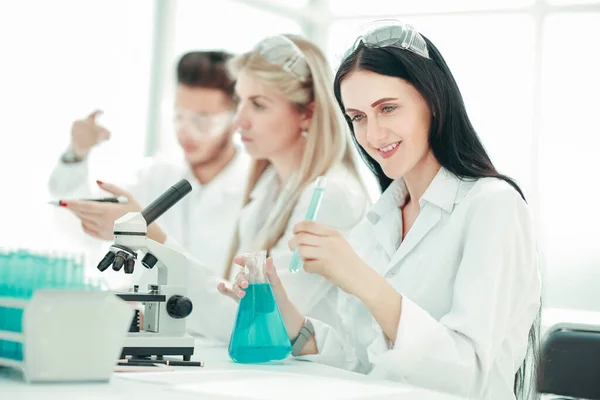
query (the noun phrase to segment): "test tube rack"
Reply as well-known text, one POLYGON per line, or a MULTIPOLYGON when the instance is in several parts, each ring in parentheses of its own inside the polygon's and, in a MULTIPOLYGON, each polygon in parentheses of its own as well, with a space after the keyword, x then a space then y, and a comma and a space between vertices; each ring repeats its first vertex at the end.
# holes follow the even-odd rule
POLYGON ((107 381, 113 373, 129 328, 134 312, 132 307, 112 293, 100 291, 98 286, 86 281, 83 271, 84 263, 71 256, 43 255, 24 250, 6 251, 0 250, 0 366, 7 366, 20 371, 27 382, 107 381))

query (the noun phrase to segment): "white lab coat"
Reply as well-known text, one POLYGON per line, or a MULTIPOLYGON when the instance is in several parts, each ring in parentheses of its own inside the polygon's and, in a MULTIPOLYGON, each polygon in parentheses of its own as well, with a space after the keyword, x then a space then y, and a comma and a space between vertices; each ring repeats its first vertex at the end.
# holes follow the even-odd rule
POLYGON ((338 330, 321 321, 313 320, 318 355, 305 357, 327 364, 371 374, 375 377, 409 383, 478 399, 513 399, 514 376, 524 359, 528 342, 528 333, 540 306, 541 282, 537 262, 536 244, 528 207, 517 192, 505 182, 495 178, 461 180, 442 168, 419 201, 421 211, 403 242, 401 207, 407 194, 403 179, 394 181, 352 234, 351 242, 363 260, 382 275, 403 297, 398 333, 392 346, 371 314, 357 298, 345 295, 340 303, 340 311, 345 329, 338 330))
MULTIPOLYGON (((304 219, 314 190, 314 182, 302 194, 292 214, 283 236, 270 251, 280 277, 288 291, 289 296, 300 311, 307 315, 327 321, 334 326, 338 326, 341 322, 337 313, 337 301, 338 291, 326 280, 319 276, 301 271, 293 275, 288 269, 292 254, 288 247, 288 241, 293 237, 293 226, 304 219)), ((237 303, 217 292, 216 287, 222 276, 215 276, 212 271, 200 262, 192 262, 189 293, 194 305, 194 310, 187 323, 188 330, 194 334, 206 336, 224 343, 229 341, 237 310, 237 303)), ((335 228, 344 234, 350 232, 363 218, 370 205, 369 197, 358 179, 348 171, 346 167, 339 165, 329 170, 326 174, 328 181, 319 211, 317 221, 335 228)), ((251 194, 251 201, 242 211, 240 217, 238 255, 251 251, 261 250, 255 242, 257 230, 264 224, 271 213, 279 210, 285 195, 275 199, 273 195, 278 191, 278 180, 274 168, 270 167, 263 173, 251 194)), ((234 279, 239 269, 233 267, 230 279, 234 279)))
MULTIPOLYGON (((176 160, 150 157, 138 171, 134 180, 123 185, 143 207, 152 202, 171 186, 184 177, 190 182, 192 189, 190 193, 155 221, 167 235, 167 242, 175 241, 194 257, 204 261, 215 274, 223 274, 230 243, 233 237, 238 216, 241 209, 246 186, 250 157, 239 148, 235 157, 215 178, 205 185, 200 184, 193 174, 188 163, 184 159, 176 160)), ((84 197, 96 195, 111 196, 94 185, 94 189, 90 188, 88 160, 78 163, 59 163, 52 172, 49 182, 49 188, 52 195, 59 198, 72 197, 84 197)), ((136 267, 135 277, 130 277, 128 283, 138 279, 142 268, 136 267)), ((120 181, 111 183, 121 185, 120 181)))

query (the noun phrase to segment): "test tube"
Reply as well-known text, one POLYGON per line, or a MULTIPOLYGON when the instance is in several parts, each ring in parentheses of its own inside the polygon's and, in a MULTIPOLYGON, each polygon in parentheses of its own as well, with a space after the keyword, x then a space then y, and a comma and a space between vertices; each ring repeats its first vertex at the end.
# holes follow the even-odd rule
MULTIPOLYGON (((326 177, 321 176, 316 179, 316 184, 307 212, 305 216, 305 220, 315 221, 317 216, 318 211, 324 194, 327 181, 326 177)), ((295 249, 289 266, 289 270, 293 273, 296 273, 301 269, 302 265, 302 261, 298 253, 298 249, 295 249)))
MULTIPOLYGON (((8 265, 8 259, 9 255, 6 252, 2 251, 0 253, 0 297, 8 297, 8 283, 9 285, 8 276, 9 278, 8 270, 9 266, 8 265)), ((1 317, 0 320, 1 322, 1 317)))
POLYGON ((21 342, 17 342, 15 343, 14 354, 14 359, 18 361, 23 361, 23 345, 21 342))
POLYGON ((85 263, 85 256, 80 253, 76 254, 74 259, 74 263, 72 267, 72 278, 74 286, 78 288, 85 288, 85 273, 84 269, 85 263))

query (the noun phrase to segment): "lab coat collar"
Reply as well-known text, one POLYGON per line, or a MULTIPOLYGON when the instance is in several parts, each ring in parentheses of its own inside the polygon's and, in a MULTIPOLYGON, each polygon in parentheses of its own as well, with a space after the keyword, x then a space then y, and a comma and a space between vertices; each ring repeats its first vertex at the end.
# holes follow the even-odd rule
POLYGON ((250 194, 250 198, 252 201, 270 191, 277 190, 278 179, 275 168, 270 165, 265 170, 259 178, 250 194))
POLYGON ((392 218, 389 213, 403 206, 408 194, 404 180, 400 179, 394 181, 367 215, 368 220, 374 225, 374 232, 377 240, 390 257, 391 261, 382 272, 384 275, 410 253, 437 224, 442 218, 442 212, 451 213, 455 203, 460 200, 458 195, 461 180, 457 177, 442 167, 438 172, 419 201, 421 210, 410 231, 402 241, 397 238, 402 233, 402 226, 393 228, 387 223, 392 218), (398 229, 398 232, 393 232, 389 229, 398 229), (395 250, 400 241, 400 246, 395 250))
POLYGON ((400 218, 397 214, 392 213, 400 213, 400 207, 404 205, 408 192, 405 183, 403 179, 397 179, 391 183, 371 209, 365 216, 372 226, 374 235, 377 241, 390 258, 394 255, 400 239, 401 232, 394 230, 397 228, 395 219, 400 218))
POLYGON ((459 178, 443 167, 442 166, 419 201, 421 210, 426 202, 430 203, 442 209, 448 213, 451 213, 457 200, 457 195, 461 180, 459 178))
POLYGON ((393 210, 404 205, 408 193, 404 179, 398 179, 393 181, 380 197, 367 214, 367 218, 373 225, 377 224, 384 215, 393 210))
MULTIPOLYGON (((452 212, 455 203, 459 202, 461 196, 457 196, 461 180, 442 166, 419 201, 421 209, 426 201, 442 209, 448 213, 452 212)), ((367 215, 370 222, 375 225, 384 215, 395 208, 401 207, 405 204, 408 193, 406 185, 403 179, 396 179, 390 185, 371 209, 367 215)))

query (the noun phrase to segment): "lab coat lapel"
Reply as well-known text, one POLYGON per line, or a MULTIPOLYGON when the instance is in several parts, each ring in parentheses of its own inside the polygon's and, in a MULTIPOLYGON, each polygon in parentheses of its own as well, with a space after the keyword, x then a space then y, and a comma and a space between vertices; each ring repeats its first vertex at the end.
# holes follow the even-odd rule
POLYGON ((394 255, 384 274, 388 272, 391 268, 403 260, 422 240, 437 224, 441 219, 443 210, 430 204, 426 204, 419 214, 412 227, 394 255))
POLYGON ((386 253, 389 258, 391 259, 395 253, 395 250, 398 245, 399 241, 400 234, 396 235, 390 234, 395 228, 393 220, 391 216, 388 218, 382 219, 378 224, 374 226, 373 232, 372 232, 380 246, 386 253))
POLYGON ((400 179, 393 182, 367 214, 367 219, 371 226, 371 234, 379 245, 386 253, 389 258, 392 258, 400 241, 400 233, 396 233, 398 221, 401 217, 399 209, 405 202, 407 192, 405 184, 403 180, 400 179))
POLYGON ((404 259, 425 237, 442 219, 444 213, 450 214, 453 210, 460 184, 460 179, 442 167, 438 172, 429 186, 419 201, 420 207, 420 212, 413 225, 389 263, 385 272, 386 273, 404 259))

